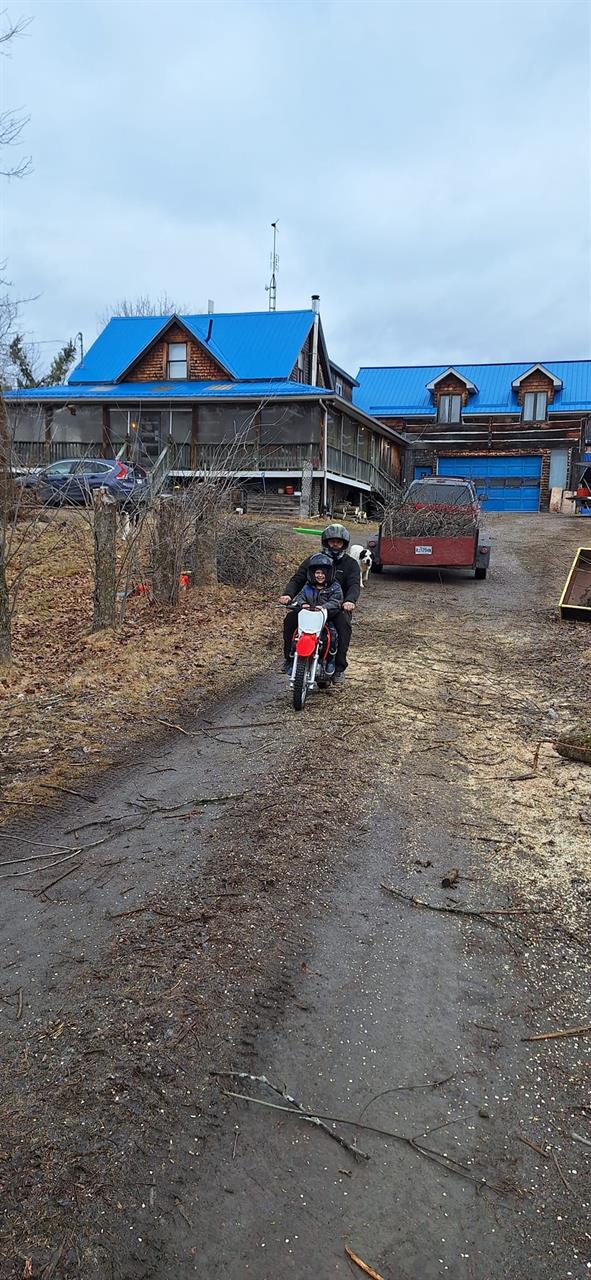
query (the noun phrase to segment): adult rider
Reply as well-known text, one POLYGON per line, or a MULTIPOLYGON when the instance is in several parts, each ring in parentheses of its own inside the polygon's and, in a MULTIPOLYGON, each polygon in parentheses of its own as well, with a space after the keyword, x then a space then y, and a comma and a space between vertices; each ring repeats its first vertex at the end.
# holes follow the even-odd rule
MULTIPOLYGON (((360 595, 361 586, 359 565, 348 553, 350 534, 342 524, 331 524, 323 532, 321 537, 322 547, 335 561, 335 579, 341 586, 344 599, 342 607, 333 619, 338 635, 338 645, 333 683, 338 684, 344 682, 347 665, 347 654, 352 634, 352 616, 360 595)), ((292 669, 291 652, 293 636, 297 626, 297 611, 288 610, 284 623, 284 662, 282 670, 286 673, 292 669)), ((289 605, 294 596, 302 589, 307 580, 308 557, 300 566, 288 583, 279 599, 282 604, 289 605)))

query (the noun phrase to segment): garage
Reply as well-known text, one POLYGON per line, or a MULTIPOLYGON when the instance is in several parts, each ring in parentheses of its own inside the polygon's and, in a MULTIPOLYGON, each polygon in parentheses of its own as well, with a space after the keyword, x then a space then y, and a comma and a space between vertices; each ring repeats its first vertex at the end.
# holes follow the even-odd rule
POLYGON ((538 512, 540 503, 541 459, 539 455, 518 456, 502 455, 465 457, 467 456, 442 456, 438 460, 438 474, 446 476, 461 476, 473 480, 485 511, 507 511, 538 512))

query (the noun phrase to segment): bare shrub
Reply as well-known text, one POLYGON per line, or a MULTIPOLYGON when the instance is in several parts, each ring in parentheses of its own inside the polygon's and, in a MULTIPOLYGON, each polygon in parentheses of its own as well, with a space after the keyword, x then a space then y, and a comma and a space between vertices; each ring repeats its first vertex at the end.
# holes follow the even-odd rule
POLYGON ((284 571, 287 552, 287 541, 285 535, 277 532, 266 522, 247 522, 241 518, 228 517, 221 530, 217 546, 218 579, 221 583, 237 587, 248 587, 272 589, 281 579, 284 571))

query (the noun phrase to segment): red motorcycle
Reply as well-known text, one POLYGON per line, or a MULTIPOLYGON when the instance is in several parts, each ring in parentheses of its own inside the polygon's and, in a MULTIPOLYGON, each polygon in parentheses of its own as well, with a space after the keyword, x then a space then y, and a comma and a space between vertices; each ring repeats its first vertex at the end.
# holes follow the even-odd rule
POLYGON ((330 659, 331 636, 327 623, 327 610, 322 606, 302 608, 298 615, 298 626, 294 641, 294 655, 290 682, 293 692, 293 705, 296 710, 303 710, 308 692, 313 690, 315 684, 323 689, 330 684, 332 679, 332 672, 326 672, 330 659))

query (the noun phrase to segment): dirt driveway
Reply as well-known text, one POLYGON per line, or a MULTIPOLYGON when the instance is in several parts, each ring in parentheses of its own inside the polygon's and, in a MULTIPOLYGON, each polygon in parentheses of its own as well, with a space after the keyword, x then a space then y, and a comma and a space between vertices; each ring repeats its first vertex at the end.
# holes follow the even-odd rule
POLYGON ((359 612, 349 680, 343 692, 315 698, 300 717, 289 709, 281 677, 257 680, 198 723, 187 723, 138 761, 101 780, 95 796, 6 832, 0 917, 6 953, 2 960, 3 1099, 0 1161, 5 1217, 2 1277, 307 1278, 362 1274, 345 1255, 346 1245, 386 1280, 418 1280, 463 1275, 479 1280, 579 1280, 591 1270, 589 1215, 589 946, 591 783, 588 770, 557 757, 551 742, 580 711, 589 712, 591 630, 555 622, 555 605, 581 531, 572 519, 492 516, 493 564, 489 580, 385 575, 371 580, 359 612), (224 1090, 287 1106, 265 1083, 211 1073, 235 1071, 268 1078, 365 1154, 357 1155, 298 1117, 225 1096, 224 1090), (37 868, 44 850, 82 851, 53 888, 37 868), (525 1037, 577 1027, 587 1032, 536 1041, 525 1037), (451 888, 440 883, 452 869, 460 873, 451 888))

